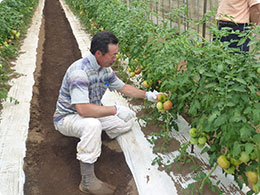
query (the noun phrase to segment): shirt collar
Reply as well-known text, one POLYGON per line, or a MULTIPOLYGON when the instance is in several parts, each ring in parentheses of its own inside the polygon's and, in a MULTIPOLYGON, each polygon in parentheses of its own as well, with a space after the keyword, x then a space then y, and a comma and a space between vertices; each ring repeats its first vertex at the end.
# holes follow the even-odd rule
POLYGON ((98 64, 96 59, 94 55, 90 52, 89 52, 87 56, 86 56, 90 63, 91 67, 92 68, 97 71, 100 70, 101 66, 98 64))

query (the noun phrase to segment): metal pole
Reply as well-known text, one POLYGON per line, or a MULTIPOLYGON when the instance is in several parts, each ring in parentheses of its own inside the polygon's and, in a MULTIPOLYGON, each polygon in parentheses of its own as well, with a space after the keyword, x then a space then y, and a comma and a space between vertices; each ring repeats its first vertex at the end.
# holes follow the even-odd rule
MULTIPOLYGON (((194 16, 195 14, 194 18, 197 14, 197 18, 195 19, 199 20, 200 18, 200 5, 199 7, 200 3, 199 5, 199 0, 196 1, 197 12, 196 10, 194 16)), ((200 25, 198 25, 197 28, 197 33, 200 33, 200 25)))
MULTIPOLYGON (((210 10, 212 10, 213 9, 212 0, 210 0, 210 10)), ((212 36, 211 32, 208 36, 209 36, 209 39, 207 40, 211 40, 212 39, 211 34, 212 36)), ((211 21, 212 23, 212 18, 211 21)))
MULTIPOLYGON (((207 0, 204 0, 204 5, 203 16, 205 16, 207 9, 207 0)), ((205 37, 206 33, 206 23, 203 24, 203 28, 202 37, 206 38, 205 37)))
MULTIPOLYGON (((169 13, 171 13, 172 7, 171 0, 169 0, 169 13)), ((172 21, 170 19, 170 28, 172 28, 172 21)))
POLYGON ((157 17, 156 15, 157 21, 157 26, 159 23, 159 9, 158 8, 159 2, 158 1, 160 0, 157 0, 156 3, 156 9, 157 17))
POLYGON ((162 0, 162 5, 160 6, 162 11, 162 17, 164 21, 164 14, 165 16, 164 10, 165 12, 164 4, 164 0, 162 0))
POLYGON ((189 0, 186 0, 187 8, 188 12, 187 10, 187 17, 186 15, 187 19, 187 29, 189 29, 189 23, 188 19, 190 14, 189 13, 189 0))

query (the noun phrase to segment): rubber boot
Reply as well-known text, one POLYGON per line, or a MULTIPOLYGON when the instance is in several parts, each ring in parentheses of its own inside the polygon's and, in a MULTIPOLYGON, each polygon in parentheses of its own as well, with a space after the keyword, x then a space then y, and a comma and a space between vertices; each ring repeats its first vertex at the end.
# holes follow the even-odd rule
POLYGON ((103 182, 97 178, 94 172, 94 164, 84 163, 80 161, 80 169, 82 178, 79 187, 80 191, 84 192, 85 193, 90 193, 94 195, 113 195, 115 191, 116 187, 104 182, 103 182))

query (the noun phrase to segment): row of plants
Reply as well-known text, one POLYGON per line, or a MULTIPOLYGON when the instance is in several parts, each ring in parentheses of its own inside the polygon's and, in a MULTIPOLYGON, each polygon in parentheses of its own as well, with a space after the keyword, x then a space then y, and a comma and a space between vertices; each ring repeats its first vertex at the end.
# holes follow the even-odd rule
MULTIPOLYGON (((185 7, 174 9, 157 25, 149 19, 156 14, 150 10, 146 2, 139 0, 134 0, 127 4, 119 0, 80 0, 76 1, 66 0, 76 14, 82 21, 92 35, 98 31, 106 30, 114 33, 120 39, 119 48, 120 52, 118 56, 119 60, 128 60, 128 69, 130 77, 136 77, 140 85, 145 89, 163 92, 167 95, 160 99, 156 105, 157 109, 153 109, 153 118, 162 118, 166 122, 164 134, 165 141, 169 140, 168 134, 173 128, 178 129, 174 121, 178 115, 186 114, 191 118, 190 122, 191 128, 190 133, 191 139, 184 147, 191 144, 200 148, 202 153, 206 152, 209 156, 209 161, 212 171, 202 179, 202 185, 209 180, 210 175, 219 165, 223 170, 223 174, 232 174, 241 189, 244 184, 253 188, 248 194, 258 193, 260 189, 260 135, 258 131, 260 122, 260 71, 259 54, 260 42, 257 38, 260 32, 259 25, 244 33, 234 32, 250 38, 251 51, 247 53, 243 53, 235 49, 230 49, 227 43, 221 43, 220 37, 227 35, 229 31, 219 31, 213 19, 215 12, 209 12, 200 20, 193 20, 189 18, 185 7), (214 34, 214 41, 206 39, 196 32, 197 25, 207 23, 207 30, 214 34), (184 17, 192 23, 189 29, 181 32, 180 22, 184 17), (177 23, 175 27, 169 28, 169 22, 177 23), (164 102, 168 102, 168 106, 164 107, 164 102)), ((242 44, 245 38, 238 43, 242 44)))
POLYGON ((0 102, 6 100, 9 86, 8 82, 12 76, 13 72, 11 63, 18 54, 19 46, 20 48, 20 43, 27 30, 30 20, 34 12, 34 9, 38 2, 38 0, 3 0, 0 4, 0 102))

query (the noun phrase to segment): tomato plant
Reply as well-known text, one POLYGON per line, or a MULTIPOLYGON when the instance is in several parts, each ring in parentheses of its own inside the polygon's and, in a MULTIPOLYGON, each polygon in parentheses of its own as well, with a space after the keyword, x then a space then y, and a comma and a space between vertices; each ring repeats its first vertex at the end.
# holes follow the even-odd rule
POLYGON ((8 91, 7 89, 9 85, 8 82, 12 73, 11 68, 10 62, 18 55, 18 51, 20 44, 20 36, 25 33, 33 13, 34 13, 34 7, 38 4, 38 0, 27 1, 17 0, 3 0, 0 4, 0 63, 0 101, 6 100, 8 91))
MULTIPOLYGON (((220 161, 226 164, 223 168, 223 173, 233 175, 238 184, 242 189, 243 183, 248 184, 246 172, 255 169, 259 178, 260 156, 260 137, 257 132, 260 122, 260 83, 259 74, 260 62, 257 56, 260 48, 260 41, 256 38, 260 31, 260 27, 256 26, 251 33, 243 34, 250 37, 251 51, 247 53, 242 53, 238 50, 229 48, 227 43, 223 43, 218 39, 229 32, 218 31, 216 23, 211 18, 215 16, 214 12, 208 13, 200 20, 189 19, 184 8, 172 10, 165 19, 161 21, 161 25, 157 25, 149 19, 154 14, 150 9, 146 1, 134 0, 127 4, 114 0, 101 1, 103 0, 78 1, 68 0, 67 1, 85 24, 91 34, 101 30, 107 30, 113 32, 119 39, 120 59, 128 59, 128 66, 132 73, 142 87, 148 90, 156 90, 169 95, 167 99, 173 103, 171 109, 166 111, 159 103, 153 117, 161 117, 165 122, 165 136, 167 141, 169 131, 177 126, 174 122, 178 115, 188 114, 191 119, 190 124, 196 131, 191 134, 190 142, 201 148, 202 153, 208 153, 210 159, 209 162, 212 167, 211 174, 218 165, 218 158, 223 155, 227 159, 220 161), (208 30, 214 34, 215 40, 207 40, 197 33, 196 28, 206 22, 208 30), (192 24, 189 29, 182 31, 178 20, 184 17, 192 24), (169 27, 169 21, 178 23, 177 27, 169 27), (141 72, 138 76, 135 72, 141 68, 141 72)), ((203 179, 203 184, 209 175, 203 179)), ((259 179, 256 188, 260 186, 259 179)))

